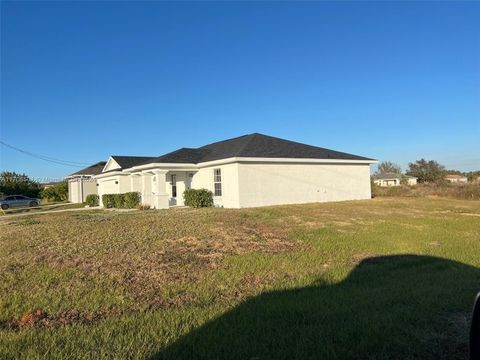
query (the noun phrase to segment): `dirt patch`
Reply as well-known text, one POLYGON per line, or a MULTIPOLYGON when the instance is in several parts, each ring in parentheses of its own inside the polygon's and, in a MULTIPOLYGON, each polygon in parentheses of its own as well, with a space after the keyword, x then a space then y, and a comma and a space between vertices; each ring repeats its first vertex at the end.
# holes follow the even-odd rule
POLYGON ((20 319, 14 319, 4 324, 4 328, 11 330, 22 330, 27 328, 40 327, 63 326, 69 325, 75 323, 89 324, 104 317, 99 314, 95 315, 88 315, 74 309, 66 311, 56 315, 51 315, 41 309, 36 309, 36 310, 27 312, 20 317, 20 319))
MULTIPOLYGON (((287 227, 263 223, 258 218, 241 216, 241 212, 229 211, 200 210, 198 211, 174 211, 163 214, 155 212, 147 213, 137 212, 128 214, 112 213, 86 213, 46 215, 42 218, 42 222, 33 227, 7 227, 4 235, 14 241, 9 241, 9 246, 20 249, 21 257, 10 259, 16 263, 79 270, 89 276, 110 278, 124 287, 139 309, 151 306, 152 302, 160 306, 169 306, 168 301, 187 302, 196 300, 179 298, 172 300, 159 299, 158 295, 166 284, 192 282, 223 265, 223 260, 226 256, 243 254, 251 252, 280 253, 295 250, 299 243, 289 238, 287 227), (29 249, 28 253, 23 252, 25 248, 29 249)), ((11 250, 10 254, 15 254, 17 250, 11 250)), ((0 266, 0 271, 7 269, 0 266)))

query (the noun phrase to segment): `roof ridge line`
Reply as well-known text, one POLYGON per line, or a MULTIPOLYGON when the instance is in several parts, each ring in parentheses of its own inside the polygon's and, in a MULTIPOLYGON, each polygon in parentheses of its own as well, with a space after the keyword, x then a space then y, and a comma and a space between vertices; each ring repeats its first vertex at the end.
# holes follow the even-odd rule
POLYGON ((194 149, 202 149, 209 146, 219 143, 223 143, 228 141, 235 140, 240 138, 249 136, 254 134, 247 134, 243 135, 227 139, 213 142, 208 144, 206 144, 194 149))
POLYGON ((235 155, 238 156, 240 155, 247 146, 248 145, 252 142, 253 138, 257 136, 259 134, 257 133, 253 133, 246 136, 249 137, 249 138, 243 146, 239 149, 235 155))

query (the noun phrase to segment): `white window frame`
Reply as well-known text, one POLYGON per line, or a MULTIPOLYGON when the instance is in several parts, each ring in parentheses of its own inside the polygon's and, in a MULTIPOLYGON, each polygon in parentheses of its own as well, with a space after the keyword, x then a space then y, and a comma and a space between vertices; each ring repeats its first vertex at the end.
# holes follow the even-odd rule
POLYGON ((213 171, 213 188, 214 196, 217 197, 222 197, 223 193, 222 184, 222 177, 221 168, 214 168, 213 171), (220 190, 219 191, 219 193, 217 196, 217 190, 220 190), (217 184, 218 185, 218 189, 217 188, 217 184))

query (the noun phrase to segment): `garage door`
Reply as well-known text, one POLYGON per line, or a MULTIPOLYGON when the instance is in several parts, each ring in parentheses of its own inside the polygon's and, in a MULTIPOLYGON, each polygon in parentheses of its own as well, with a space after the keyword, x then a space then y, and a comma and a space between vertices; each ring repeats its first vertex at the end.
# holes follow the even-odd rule
POLYGON ((79 182, 77 181, 70 181, 69 184, 69 192, 70 202, 75 203, 79 203, 79 182))
POLYGON ((110 180, 101 183, 102 189, 102 194, 109 194, 118 193, 118 184, 116 184, 116 180, 110 180))

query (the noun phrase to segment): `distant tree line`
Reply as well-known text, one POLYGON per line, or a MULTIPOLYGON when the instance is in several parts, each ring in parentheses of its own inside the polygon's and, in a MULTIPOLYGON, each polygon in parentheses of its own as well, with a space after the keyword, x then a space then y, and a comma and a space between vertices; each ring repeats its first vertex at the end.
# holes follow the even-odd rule
POLYGON ((4 171, 0 173, 0 196, 13 195, 24 195, 30 197, 37 198, 42 190, 42 186, 37 182, 31 179, 25 174, 20 174, 13 172, 4 171))
POLYGON ((40 183, 33 180, 26 175, 13 172, 4 171, 0 173, 0 196, 17 195, 23 195, 34 198, 40 198, 52 201, 62 201, 68 199, 68 185, 66 181, 56 184, 55 185, 44 189, 40 183))
MULTIPOLYGON (((463 172, 456 170, 447 170, 445 167, 434 160, 426 160, 422 158, 422 159, 416 161, 408 164, 408 168, 405 174, 409 176, 416 177, 419 183, 436 183, 444 181, 447 174, 454 174, 466 176, 468 181, 472 181, 480 177, 480 171, 463 172)), ((378 166, 376 174, 380 174, 391 173, 401 175, 402 173, 400 166, 390 161, 383 161, 378 166)))

